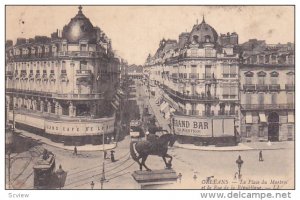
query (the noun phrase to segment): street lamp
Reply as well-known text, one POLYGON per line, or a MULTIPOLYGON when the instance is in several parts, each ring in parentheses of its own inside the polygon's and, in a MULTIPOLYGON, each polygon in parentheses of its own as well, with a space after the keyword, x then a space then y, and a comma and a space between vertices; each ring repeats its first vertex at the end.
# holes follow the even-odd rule
POLYGON ((239 155, 237 160, 236 161, 236 162, 238 166, 238 175, 240 179, 241 176, 241 168, 243 164, 243 160, 242 160, 240 155, 239 155))
POLYGON ((62 187, 62 179, 65 172, 63 171, 65 170, 63 170, 61 165, 59 165, 59 168, 56 172, 57 175, 59 180, 59 186, 60 190, 62 187))

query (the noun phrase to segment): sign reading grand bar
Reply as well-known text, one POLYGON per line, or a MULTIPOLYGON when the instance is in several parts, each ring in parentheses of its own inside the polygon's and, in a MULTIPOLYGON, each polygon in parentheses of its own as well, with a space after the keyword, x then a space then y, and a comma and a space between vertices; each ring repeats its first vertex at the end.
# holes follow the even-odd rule
POLYGON ((172 120, 173 124, 174 133, 178 135, 188 136, 205 137, 216 137, 229 136, 233 136, 235 135, 234 126, 234 119, 233 117, 223 118, 225 117, 220 118, 214 117, 202 117, 188 116, 184 116, 174 115, 172 120))

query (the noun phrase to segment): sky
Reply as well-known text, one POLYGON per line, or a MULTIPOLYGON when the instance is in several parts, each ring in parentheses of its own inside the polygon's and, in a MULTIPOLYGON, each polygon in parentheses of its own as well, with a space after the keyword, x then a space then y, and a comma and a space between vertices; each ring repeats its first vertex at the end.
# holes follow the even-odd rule
MULTIPOLYGON (((236 32, 239 36, 239 43, 243 43, 253 38, 264 40, 269 44, 294 42, 294 6, 185 6, 89 6, 85 5, 82 10, 86 17, 88 17, 93 25, 101 28, 112 41, 113 48, 119 56, 127 60, 129 64, 143 64, 149 53, 153 55, 156 51, 161 39, 178 39, 179 34, 186 31, 190 32, 198 20, 200 24, 204 14, 206 23, 214 27, 218 34, 230 32, 236 32)), ((58 29, 62 30, 63 26, 69 23, 70 19, 76 15, 78 11, 78 6, 6 6, 6 39, 11 39, 15 42, 18 37, 28 38, 32 38, 37 35, 42 35, 49 36, 58 29)))

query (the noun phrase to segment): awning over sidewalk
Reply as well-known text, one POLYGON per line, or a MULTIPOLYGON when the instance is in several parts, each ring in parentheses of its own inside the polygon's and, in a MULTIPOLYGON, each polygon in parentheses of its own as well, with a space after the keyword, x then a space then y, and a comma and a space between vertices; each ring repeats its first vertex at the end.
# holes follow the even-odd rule
POLYGON ((252 120, 252 113, 250 112, 246 112, 246 124, 253 123, 252 120))
POLYGON ((169 112, 169 104, 167 103, 165 103, 161 109, 161 113, 162 112, 164 113, 169 112))
POLYGON ((265 113, 263 112, 259 112, 260 123, 261 122, 267 122, 266 119, 265 113))
POLYGON ((294 123, 294 113, 292 112, 288 112, 288 123, 294 123))
POLYGON ((170 112, 168 112, 170 111, 166 112, 164 117, 166 118, 164 119, 168 119, 166 120, 170 119, 170 112))
POLYGON ((170 113, 172 113, 176 111, 175 109, 171 107, 170 109, 170 113))
POLYGON ((162 104, 160 106, 160 111, 162 111, 162 108, 163 110, 165 103, 166 105, 166 102, 162 102, 162 104))

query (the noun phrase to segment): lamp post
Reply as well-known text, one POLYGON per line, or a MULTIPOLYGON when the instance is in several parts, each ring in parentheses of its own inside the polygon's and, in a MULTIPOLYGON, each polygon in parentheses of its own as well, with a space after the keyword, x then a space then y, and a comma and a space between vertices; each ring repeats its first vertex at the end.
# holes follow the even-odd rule
POLYGON ((91 185, 91 189, 93 190, 94 189, 94 185, 95 185, 93 181, 92 181, 90 185, 91 185))
POLYGON ((57 175, 59 180, 59 187, 61 190, 62 186, 62 179, 64 174, 64 170, 63 170, 61 165, 59 165, 59 168, 56 172, 57 175))

